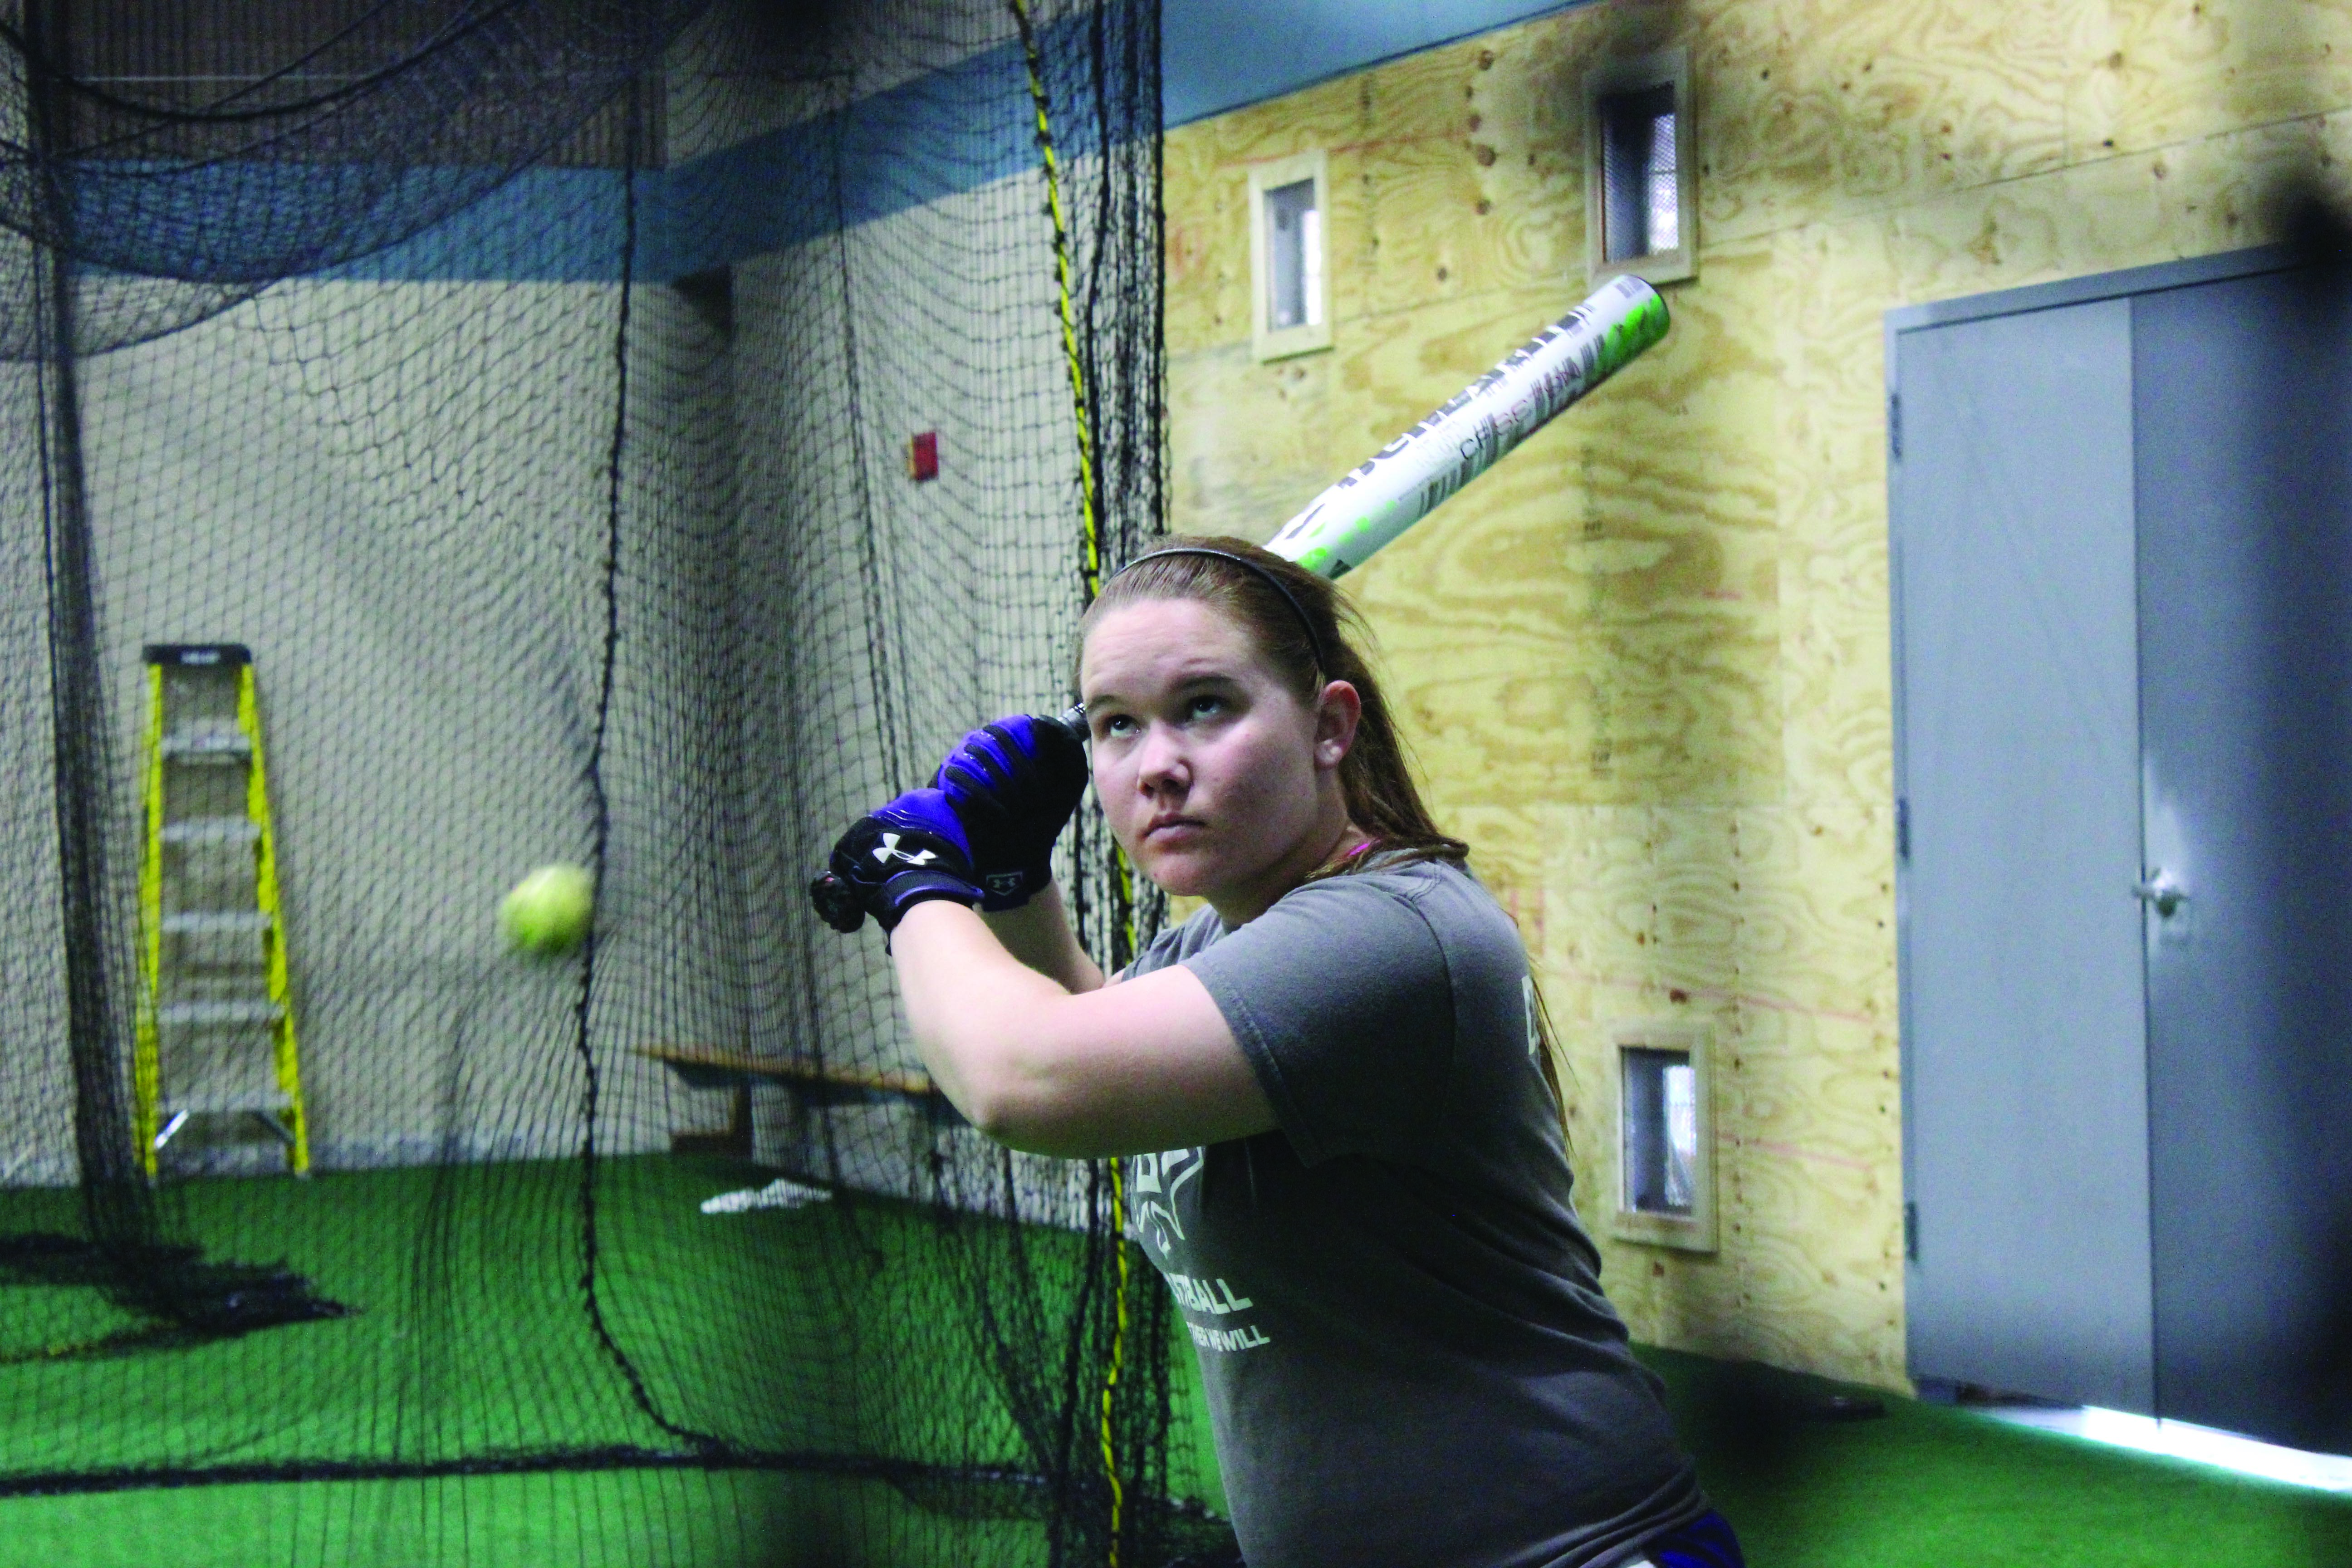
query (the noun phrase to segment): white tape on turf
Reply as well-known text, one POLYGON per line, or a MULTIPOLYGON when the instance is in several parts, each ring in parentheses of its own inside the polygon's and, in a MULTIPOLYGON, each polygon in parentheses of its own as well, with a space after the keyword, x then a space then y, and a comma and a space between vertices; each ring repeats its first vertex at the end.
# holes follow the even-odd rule
POLYGON ((730 1214, 772 1208, 794 1209, 830 1200, 833 1194, 829 1191, 780 1178, 762 1188, 738 1190, 715 1196, 699 1205, 701 1212, 708 1215, 730 1214))

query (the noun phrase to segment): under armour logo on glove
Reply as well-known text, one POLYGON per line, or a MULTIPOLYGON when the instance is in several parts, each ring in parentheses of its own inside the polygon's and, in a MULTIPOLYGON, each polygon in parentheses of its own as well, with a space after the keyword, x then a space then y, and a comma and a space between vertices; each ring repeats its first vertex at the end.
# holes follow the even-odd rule
POLYGON ((888 932, 913 903, 941 899, 974 906, 982 900, 982 891, 974 877, 964 831, 947 798, 934 788, 907 792, 852 826, 835 845, 827 873, 813 881, 810 891, 818 914, 837 931, 851 932, 870 914, 888 932))
POLYGON ((887 864, 894 859, 910 866, 924 866, 935 862, 939 858, 935 851, 927 848, 912 854, 898 848, 900 834, 883 833, 878 847, 873 850, 873 858, 878 863, 887 864))

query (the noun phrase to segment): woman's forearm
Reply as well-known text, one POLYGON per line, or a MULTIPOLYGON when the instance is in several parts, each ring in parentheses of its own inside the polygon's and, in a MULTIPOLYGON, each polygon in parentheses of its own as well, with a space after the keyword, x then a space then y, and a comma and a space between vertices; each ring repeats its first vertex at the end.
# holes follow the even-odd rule
POLYGON ((1050 884, 1022 908, 982 916, 986 925, 1011 955, 1028 967, 1055 981, 1073 994, 1098 989, 1104 983, 1104 973, 1076 941, 1056 886, 1050 884))
POLYGON ((973 1124, 990 1131, 1007 1094, 1007 1079, 1021 1070, 1013 1058, 1014 1043, 1034 1032, 1036 1016, 1054 1002, 1069 998, 1069 988, 1014 955, 998 937, 994 918, 985 922, 961 905, 942 901, 917 905, 902 922, 890 949, 911 1034, 935 1084, 973 1124))
POLYGON ((1178 966, 1078 994, 1014 958, 970 907, 936 900, 908 909, 894 935, 891 952, 916 1047, 938 1087, 981 1131, 1013 1147, 1065 1157, 1097 1157, 1217 1142, 1265 1131, 1275 1124, 1271 1106, 1213 997, 1192 973, 1178 966))

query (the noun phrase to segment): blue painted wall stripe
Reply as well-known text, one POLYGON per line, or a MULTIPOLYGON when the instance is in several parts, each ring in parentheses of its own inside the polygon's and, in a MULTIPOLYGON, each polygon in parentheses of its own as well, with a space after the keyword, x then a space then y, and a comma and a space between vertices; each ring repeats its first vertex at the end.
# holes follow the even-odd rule
MULTIPOLYGON (((612 170, 535 168, 525 171, 453 216, 397 245, 313 275, 331 279, 400 282, 611 282, 618 280, 626 219, 624 175, 612 170)), ((659 188, 659 172, 639 174, 641 203, 659 188)), ((640 258, 649 253, 641 231, 640 258)))
POLYGON ((1173 127, 1288 93, 1398 57, 1585 3, 1591 0, 1162 0, 1163 112, 1167 126, 1173 127))
MULTIPOLYGON (((666 170, 638 173, 638 277, 667 281, 792 246, 975 190, 1035 167, 1038 162, 1025 66, 1018 45, 1004 45, 845 106, 666 170), (1003 122, 974 127, 968 108, 974 101, 1004 103, 1003 122), (831 175, 837 149, 842 174, 837 190, 831 175)), ((533 169, 523 174, 479 204, 410 240, 321 274, 331 278, 386 280, 615 281, 625 226, 623 176, 615 171, 533 169)), ((1057 147, 1064 157, 1083 157, 1097 150, 1101 132, 1092 116, 1073 115, 1055 127, 1057 147)), ((1050 35, 1044 40, 1048 59, 1067 57, 1082 41, 1050 35)), ((1081 18, 1058 25, 1076 31, 1081 18)))
MULTIPOLYGON (((1035 167, 1037 157, 1021 50, 1008 43, 848 105, 667 170, 638 173, 638 278, 668 281, 976 190, 1035 167), (1002 123, 972 126, 968 110, 973 100, 1005 104, 1002 123)), ((1564 7, 1519 0, 1284 0, 1280 5, 1229 0, 1164 0, 1165 112, 1171 125, 1286 92, 1399 55, 1564 7)), ((616 282, 625 224, 623 175, 613 170, 532 168, 419 235, 316 276, 382 281, 616 282)), ((224 207, 246 206, 257 223, 352 199, 352 171, 218 163, 201 170, 99 177, 89 186, 98 207, 121 206, 121 221, 168 225, 174 209, 212 223, 224 207)), ((1055 129, 1065 156, 1092 153, 1100 132, 1091 116, 1071 115, 1055 129)), ((1060 21, 1044 41, 1048 60, 1084 58, 1083 16, 1060 21)), ((403 177, 427 183, 442 175, 427 169, 403 177)))

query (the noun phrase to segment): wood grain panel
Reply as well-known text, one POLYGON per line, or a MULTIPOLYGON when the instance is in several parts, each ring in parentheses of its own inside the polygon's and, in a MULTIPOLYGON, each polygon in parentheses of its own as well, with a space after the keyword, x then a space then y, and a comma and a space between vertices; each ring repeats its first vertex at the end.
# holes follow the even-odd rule
POLYGON ((1171 358, 1218 345, 1247 342, 1251 331, 1245 176, 1234 178, 1214 162, 1219 142, 1213 132, 1224 121, 1213 119, 1170 132, 1163 143, 1165 344, 1171 358))
POLYGON ((1887 220, 1872 218, 1811 226, 1775 237, 1775 267, 1780 277, 1779 358, 1784 394, 1776 406, 1784 773, 1790 800, 1879 804, 1890 797, 1892 783, 1891 676, 1885 509, 1886 447, 1882 310, 1895 291, 1896 276, 1887 220))
POLYGON ((1693 66, 1698 84, 1703 244, 1910 203, 1924 195, 2009 181, 2063 164, 2066 89, 2082 64, 2076 45, 2085 0, 1983 5, 1958 0, 1783 0, 1759 5, 1717 0, 1696 19, 1693 66))
POLYGON ((2352 5, 2233 0, 1615 0, 1440 47, 1169 137, 1171 385, 1177 525, 1257 536, 1584 293, 1580 79, 1595 60, 1683 42, 1692 49, 1702 159, 1700 277, 1668 291, 1676 326, 1668 342, 1349 581, 1379 633, 1391 689, 1441 817, 1471 838, 1479 872, 1519 921, 1558 1027, 1580 1207, 1602 1233, 1615 1090, 1608 1027, 1621 1018, 1701 1018, 1716 1030, 1722 1252, 1707 1258, 1602 1239, 1607 1286, 1639 1338, 1901 1387, 1900 1144, 1892 900, 1892 758, 1882 315, 1889 307, 2257 244, 2274 237, 2270 196, 2291 174, 2352 168, 2352 5), (1245 177, 1249 163, 1320 145, 1332 155, 1335 349, 1271 367, 1247 361, 1245 177))
POLYGON ((1880 1384, 1898 1381, 1902 1373, 1899 1157, 1894 1137, 1896 1115, 1891 1076, 1892 1036, 1820 1014, 1759 1009, 1750 1013, 1741 1044, 1749 1068, 1739 1076, 1735 1179, 1743 1318, 1769 1348, 1766 1360, 1880 1384))
POLYGON ((1604 1279, 1637 1337, 1688 1344, 1694 1321, 1721 1315, 1729 1303, 1728 1252, 1708 1258, 1624 1243, 1609 1237, 1616 1093, 1612 1026, 1622 1019, 1669 1017, 1714 1024, 1718 1043, 1727 1038, 1727 1003, 1698 981, 1727 968, 1731 931, 1707 889, 1729 880, 1729 812, 1635 806, 1568 807, 1555 833, 1545 913, 1547 978, 1563 1055, 1577 1085, 1571 1129, 1581 1212, 1602 1250, 1604 1279))
POLYGON ((1893 811, 1883 804, 1872 806, 1801 806, 1740 813, 1737 837, 1742 882, 1736 963, 1740 993, 1760 1007, 1840 1020, 1859 1028, 1881 1031, 1891 1048, 1896 1022, 1893 938, 1893 811))
POLYGON ((1418 310, 1429 302, 1535 284, 1568 284, 1572 294, 1585 265, 1580 82, 1591 51, 1574 41, 1594 29, 1572 25, 1515 28, 1407 58, 1368 75, 1370 115, 1361 154, 1374 271, 1367 303, 1375 310, 1418 310))
POLYGON ((1899 1208, 1892 954, 1886 814, 1805 812, 1793 808, 1571 808, 1554 830, 1555 869, 1539 921, 1546 981, 1574 1077, 1579 1179, 1597 1229, 1603 1219, 1614 1089, 1607 1026, 1626 1017, 1705 1018, 1716 1028, 1719 1186, 1724 1233, 1723 1266, 1611 1240, 1612 1289, 1639 1334, 1885 1383, 1900 1377, 1900 1322, 1889 1304, 1898 1275, 1899 1208))
POLYGON ((1247 173, 1251 165, 1319 148, 1333 152, 1328 172, 1332 211, 1326 218, 1334 322, 1360 311, 1365 272, 1358 253, 1363 242, 1360 171, 1341 149, 1359 140, 1365 88, 1359 79, 1341 79, 1284 98, 1180 128, 1163 139, 1163 195, 1167 228, 1166 342, 1171 356, 1250 339, 1247 173))
POLYGON ((2144 152, 2248 128, 2325 114, 2352 102, 2352 6, 2300 0, 2107 0, 2083 36, 2082 68, 2070 93, 2071 158, 2077 162, 2107 153, 2144 152))
POLYGON ((1334 412, 1333 383, 1341 361, 1328 352, 1263 364, 1255 362, 1245 339, 1171 360, 1169 398, 1171 425, 1183 437, 1171 441, 1170 528, 1179 532, 1229 533, 1261 542, 1346 468, 1334 463, 1340 446, 1328 433, 1334 412))
MULTIPOLYGON (((1779 791, 1776 512, 1765 412, 1775 395, 1768 247, 1727 258, 1712 295, 1684 294, 1675 333, 1642 363, 1497 467, 1429 526, 1409 534, 1349 581, 1398 665, 1400 702, 1415 716, 1441 795, 1457 799, 1446 780, 1475 781, 1472 798, 1587 800, 1772 798, 1779 791)), ((1371 421, 1343 414, 1332 425, 1381 441, 1450 392, 1561 302, 1559 295, 1527 289, 1372 320, 1342 384, 1380 411, 1371 421)))
POLYGON ((2280 237, 2271 197, 2288 177, 2319 163, 2340 172, 2352 153, 2352 117, 2339 111, 2324 119, 2252 128, 2190 143, 2072 167, 2050 176, 1924 201, 1894 216, 1894 247, 1903 300, 1943 298, 2269 243, 2280 237))

